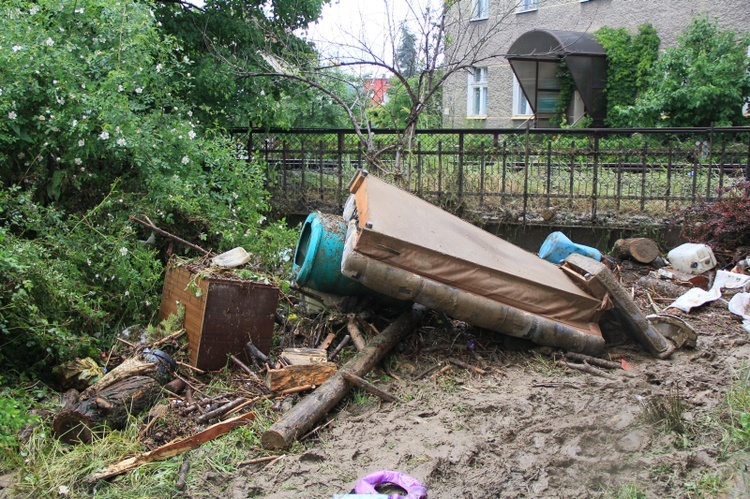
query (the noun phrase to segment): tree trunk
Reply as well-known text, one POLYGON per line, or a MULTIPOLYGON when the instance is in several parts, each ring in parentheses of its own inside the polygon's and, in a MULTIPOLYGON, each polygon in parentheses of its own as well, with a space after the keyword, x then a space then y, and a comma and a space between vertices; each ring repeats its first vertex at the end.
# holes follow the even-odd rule
POLYGON ((660 253, 657 245, 652 239, 642 238, 638 238, 618 239, 614 245, 614 256, 621 260, 626 259, 630 259, 642 263, 651 263, 660 253))
POLYGON ((130 415, 137 414, 151 405, 161 395, 161 387, 155 379, 147 376, 134 376, 116 383, 94 395, 62 410, 56 415, 53 421, 53 433, 64 442, 69 444, 79 442, 90 443, 96 430, 104 426, 114 429, 120 429, 124 428, 130 415))
POLYGON ((326 414, 347 394, 351 387, 342 374, 343 371, 362 377, 380 362, 394 346, 414 328, 421 318, 424 311, 424 307, 414 306, 413 310, 404 313, 371 342, 339 371, 284 415, 261 436, 261 444, 268 449, 286 449, 301 434, 312 427, 316 422, 326 414))

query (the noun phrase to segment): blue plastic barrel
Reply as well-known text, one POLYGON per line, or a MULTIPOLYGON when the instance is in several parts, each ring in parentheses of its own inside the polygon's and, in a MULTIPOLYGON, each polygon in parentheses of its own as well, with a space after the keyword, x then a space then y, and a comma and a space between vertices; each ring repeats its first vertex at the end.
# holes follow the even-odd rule
POLYGON ((346 235, 346 224, 343 217, 315 212, 309 215, 303 225, 294 254, 293 269, 294 278, 298 285, 320 291, 344 296, 372 294, 372 291, 341 274, 341 263, 346 235))
POLYGON ((539 251, 539 257, 555 264, 559 264, 563 262, 565 258, 574 253, 583 255, 598 261, 601 261, 602 256, 600 251, 595 248, 579 244, 573 242, 561 232, 552 232, 543 243, 539 251))

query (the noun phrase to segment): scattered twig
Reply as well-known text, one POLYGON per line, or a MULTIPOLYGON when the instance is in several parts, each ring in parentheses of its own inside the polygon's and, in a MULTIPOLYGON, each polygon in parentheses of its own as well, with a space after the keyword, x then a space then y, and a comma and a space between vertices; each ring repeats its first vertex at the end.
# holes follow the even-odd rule
POLYGON ((138 347, 134 344, 130 342, 119 337, 116 337, 116 340, 120 342, 134 350, 138 347))
POLYGON ((608 373, 590 365, 586 363, 582 364, 578 364, 566 362, 558 359, 557 364, 561 366, 567 367, 571 369, 581 371, 590 374, 602 377, 613 380, 615 378, 608 373))
POLYGON ((276 459, 280 456, 271 455, 273 456, 267 456, 253 459, 241 462, 237 466, 239 467, 257 464, 265 463, 276 459))
POLYGON ((263 469, 263 470, 267 469, 271 467, 275 464, 280 460, 285 457, 287 456, 285 454, 276 457, 267 464, 263 469))
POLYGON ((183 330, 178 331, 167 336, 159 340, 152 343, 150 347, 156 347, 161 345, 171 340, 175 340, 186 334, 186 329, 181 329, 183 330))
POLYGON ((250 368, 241 361, 234 355, 230 355, 230 358, 234 364, 241 368, 243 371, 252 377, 257 379, 258 377, 250 368))
POLYGON ((316 387, 313 385, 302 385, 304 386, 300 386, 287 389, 279 392, 279 395, 287 395, 297 393, 304 391, 312 390, 316 387))
POLYGON ((196 422, 205 422, 223 415, 230 410, 244 403, 246 399, 242 398, 238 398, 234 400, 198 417, 196 422))
POLYGON ((565 352, 563 355, 565 358, 575 360, 581 362, 585 362, 592 365, 609 369, 622 369, 621 363, 598 358, 578 353, 572 352, 565 352))
POLYGON ((299 441, 302 441, 306 439, 321 430, 327 427, 332 424, 332 423, 336 420, 332 419, 330 420, 324 424, 318 426, 299 438, 299 441))
POLYGON ((347 334, 334 350, 329 356, 329 361, 332 361, 349 342, 351 338, 351 336, 347 334))
POLYGON ((364 379, 351 373, 341 370, 341 375, 350 383, 374 395, 387 402, 394 402, 398 400, 396 396, 375 386, 364 379))
POLYGON ((150 220, 147 222, 139 219, 132 214, 129 218, 133 221, 138 223, 152 230, 157 233, 195 250, 200 252, 207 256, 211 256, 215 254, 202 248, 179 237, 164 230, 159 228, 155 225, 150 220))
POLYGON ((358 351, 362 351, 366 347, 366 342, 362 333, 359 327, 356 322, 357 320, 355 314, 347 314, 347 330, 354 344, 358 351))
POLYGON ((329 333, 326 337, 320 344, 318 348, 325 350, 327 350, 335 339, 336 335, 333 333, 329 333))
POLYGON ((180 361, 176 361, 178 365, 189 369, 199 374, 206 374, 206 371, 204 371, 196 367, 192 366, 189 364, 180 361))
POLYGON ((175 486, 177 490, 184 491, 186 484, 187 475, 190 468, 190 461, 186 458, 182 463, 179 469, 178 476, 176 481, 175 486))
POLYGON ((661 313, 661 309, 655 304, 653 299, 648 291, 644 290, 648 300, 654 312, 654 313, 659 314, 661 313))
POLYGON ((441 367, 441 363, 439 363, 427 369, 426 369, 414 376, 413 380, 418 380, 424 378, 429 375, 434 371, 441 367))
POLYGON ((455 358, 449 358, 448 360, 449 362, 465 369, 470 370, 482 375, 486 374, 486 371, 480 368, 467 363, 455 358))

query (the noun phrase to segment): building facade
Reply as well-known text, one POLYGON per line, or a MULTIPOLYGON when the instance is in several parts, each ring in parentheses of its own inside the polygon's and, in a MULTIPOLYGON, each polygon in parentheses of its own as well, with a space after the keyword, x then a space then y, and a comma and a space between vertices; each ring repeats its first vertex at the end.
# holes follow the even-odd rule
MULTIPOLYGON (((526 99, 505 55, 518 38, 532 30, 549 30, 592 34, 602 27, 625 28, 634 34, 640 25, 650 23, 655 27, 661 40, 660 50, 675 44, 678 36, 696 17, 705 16, 717 20, 721 27, 731 29, 738 33, 750 31, 750 0, 460 0, 451 7, 446 18, 448 44, 445 55, 447 64, 458 62, 463 67, 449 78, 443 88, 443 126, 453 128, 488 128, 525 127, 528 122, 533 122, 533 111, 526 99)), ((583 106, 579 99, 575 99, 573 105, 575 115, 583 116, 583 106)))

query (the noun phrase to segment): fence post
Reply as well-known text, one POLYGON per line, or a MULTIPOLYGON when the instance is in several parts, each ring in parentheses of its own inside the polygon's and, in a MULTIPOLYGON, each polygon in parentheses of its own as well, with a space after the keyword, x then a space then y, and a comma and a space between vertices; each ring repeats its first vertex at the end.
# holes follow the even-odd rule
MULTIPOLYGON (((284 192, 287 192, 287 169, 288 147, 288 143, 285 139, 282 144, 282 164, 283 184, 284 192)), ((268 142, 266 142, 266 150, 268 150, 268 142)), ((268 155, 266 152, 266 159, 268 155)))
POLYGON ((621 208, 622 184, 623 165, 627 164, 628 156, 624 151, 624 146, 621 140, 618 145, 619 149, 622 154, 619 155, 620 159, 618 165, 617 173, 616 190, 616 208, 619 215, 621 208))
POLYGON ((464 163, 464 132, 459 132, 459 145, 458 143, 459 151, 459 160, 458 165, 459 169, 458 176, 458 195, 459 205, 463 200, 463 185, 464 163))
POLYGON ((443 158, 442 151, 442 139, 438 143, 438 198, 439 204, 442 200, 442 178, 443 168, 442 162, 443 158))
POLYGON ((642 175, 641 184, 641 191, 640 210, 643 212, 645 208, 646 191, 646 187, 647 157, 647 150, 648 146, 646 141, 644 141, 642 149, 641 168, 641 177, 642 175))
POLYGON ((552 147, 551 140, 548 140, 547 154, 546 189, 546 193, 547 197, 546 202, 546 206, 548 209, 551 205, 551 185, 552 169, 551 165, 552 147))
POLYGON ((522 208, 523 223, 525 226, 526 222, 526 217, 529 193, 528 190, 528 165, 530 157, 530 126, 528 122, 526 123, 525 142, 524 167, 524 177, 523 200, 523 210, 522 208))
POLYGON ((594 138, 594 151, 593 158, 594 156, 593 169, 592 196, 592 209, 591 218, 593 222, 596 219, 597 211, 598 181, 599 152, 599 136, 595 131, 594 138))
POLYGON ((338 162, 337 160, 338 178, 337 201, 340 206, 343 205, 343 153, 344 137, 345 137, 343 132, 339 132, 337 139, 337 154, 338 162))
POLYGON ((569 209, 572 210, 573 208, 575 195, 574 192, 574 180, 575 158, 575 141, 571 139, 570 152, 570 164, 569 187, 569 209))
POLYGON ((672 138, 670 138, 669 145, 668 153, 667 174, 667 181, 666 198, 665 207, 666 211, 669 211, 670 203, 672 193, 672 189, 671 181, 673 165, 673 143, 672 138))
POLYGON ((480 154, 480 179, 479 206, 480 212, 483 208, 484 204, 485 176, 486 170, 486 157, 484 147, 480 154))
POLYGON ((422 164, 421 145, 421 141, 417 141, 417 177, 418 175, 417 190, 418 195, 421 199, 423 197, 422 186, 422 164))
POLYGON ((708 166, 707 178, 706 189, 706 199, 707 201, 711 199, 711 179, 713 164, 713 153, 714 123, 712 122, 710 127, 709 138, 708 166))

